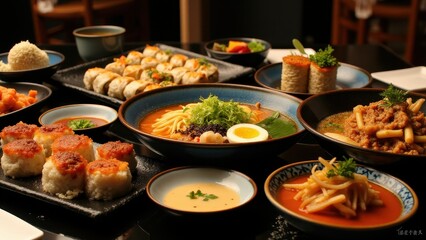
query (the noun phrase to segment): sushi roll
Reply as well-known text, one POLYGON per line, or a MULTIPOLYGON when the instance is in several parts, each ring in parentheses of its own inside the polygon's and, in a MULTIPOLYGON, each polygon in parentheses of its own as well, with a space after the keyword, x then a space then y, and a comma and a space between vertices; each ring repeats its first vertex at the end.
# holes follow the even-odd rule
POLYGON ((171 52, 167 50, 161 50, 156 53, 155 57, 160 63, 164 62, 168 62, 171 56, 171 52))
POLYGON ((86 159, 80 154, 76 152, 69 152, 65 151, 63 152, 55 152, 48 158, 43 166, 41 181, 43 191, 64 199, 72 199, 84 192, 85 186, 85 181, 86 167, 88 163, 86 159))
POLYGON ((43 146, 38 143, 32 139, 20 139, 13 141, 6 144, 2 147, 3 151, 3 154, 1 158, 1 167, 5 176, 8 176, 14 178, 27 177, 40 175, 42 172, 43 165, 46 159, 43 150, 43 146))
POLYGON ((184 67, 188 68, 191 71, 196 71, 201 65, 201 61, 203 61, 197 58, 192 58, 190 59, 189 59, 185 62, 184 67))
POLYGON ((315 94, 332 90, 336 89, 337 70, 339 66, 337 59, 331 54, 334 50, 329 44, 326 49, 321 49, 314 54, 310 56, 311 63, 310 67, 308 89, 309 93, 315 94))
POLYGON ((163 63, 159 63, 156 67, 156 71, 157 70, 160 72, 171 73, 171 70, 175 67, 169 62, 161 62, 163 63))
POLYGON ((132 176, 127 162, 116 160, 118 159, 103 159, 101 158, 87 164, 86 169, 85 191, 88 198, 92 200, 105 200, 105 201, 117 198, 125 195, 131 190, 132 186, 132 176))
POLYGON ((189 72, 189 69, 185 67, 174 67, 170 72, 172 75, 175 83, 177 84, 181 84, 182 80, 183 77, 185 73, 189 72))
POLYGON ((0 139, 1 145, 4 145, 12 141, 19 139, 24 139, 26 138, 33 139, 35 131, 37 130, 38 126, 34 124, 26 124, 21 121, 17 123, 17 124, 9 126, 4 127, 0 133, 0 139))
POLYGON ((188 59, 189 58, 185 55, 181 54, 173 54, 170 59, 169 62, 174 65, 173 66, 178 67, 182 67, 186 64, 185 63, 188 59))
POLYGON ((44 125, 38 128, 34 134, 34 138, 33 139, 38 143, 43 146, 44 152, 46 157, 49 157, 51 154, 51 146, 55 139, 56 139, 64 135, 73 135, 74 131, 69 127, 65 124, 55 123, 56 124, 52 124, 44 125))
POLYGON ((126 99, 125 98, 123 93, 126 86, 131 82, 135 80, 134 78, 128 77, 117 77, 110 83, 107 94, 108 96, 116 98, 122 100, 126 99))
POLYGON ((105 66, 105 70, 110 71, 116 73, 120 75, 123 75, 124 70, 127 65, 126 64, 126 57, 124 56, 119 57, 121 58, 116 58, 115 57, 114 62, 110 63, 105 66))
POLYGON ((155 68, 159 63, 159 61, 154 57, 146 57, 142 59, 141 64, 141 65, 144 70, 146 69, 155 68))
POLYGON ((96 67, 92 68, 87 69, 83 77, 83 80, 85 88, 89 90, 93 90, 93 82, 96 77, 101 73, 106 71, 104 68, 96 67))
POLYGON ((135 79, 139 79, 141 74, 143 70, 142 66, 139 64, 137 65, 130 65, 126 66, 126 67, 123 72, 122 76, 127 77, 131 77, 135 79))
POLYGON ((129 52, 126 58, 126 61, 128 65, 139 65, 144 56, 143 57, 143 53, 135 50, 129 52))
POLYGON ((202 72, 198 72, 188 71, 182 77, 182 84, 190 84, 203 83, 207 83, 208 81, 208 80, 207 76, 203 73, 202 72))
POLYGON ((115 158, 116 159, 122 161, 128 162, 131 172, 134 172, 136 169, 137 161, 136 163, 135 153, 134 149, 133 144, 119 141, 110 141, 108 142, 103 144, 99 146, 96 150, 96 159, 102 158, 107 159, 115 158))
POLYGON ((208 80, 206 81, 211 82, 218 82, 219 80, 219 72, 217 66, 214 65, 205 60, 203 60, 202 62, 201 60, 201 64, 199 67, 196 71, 199 72, 204 73, 206 76, 208 80))
POLYGON ((93 84, 93 89, 96 93, 105 94, 108 92, 109 85, 115 78, 120 77, 120 75, 116 73, 110 71, 106 71, 102 73, 101 73, 94 79, 93 84))
POLYGON ((149 85, 151 82, 143 80, 136 80, 131 82, 124 88, 123 93, 123 94, 126 100, 134 96, 139 93, 143 92, 147 85, 149 85))
POLYGON ((289 92, 295 92, 306 93, 308 86, 309 70, 311 62, 307 57, 299 55, 288 55, 283 58, 282 66, 281 83, 281 90, 289 92))
POLYGON ((155 56, 160 50, 161 49, 157 46, 155 46, 147 44, 144 49, 143 52, 142 51, 144 57, 155 57, 155 56))
POLYGON ((55 139, 51 145, 52 153, 53 154, 57 152, 66 152, 70 151, 72 152, 76 152, 82 155, 88 162, 95 160, 95 156, 93 148, 93 140, 89 137, 85 135, 74 134, 72 135, 64 135, 55 139))

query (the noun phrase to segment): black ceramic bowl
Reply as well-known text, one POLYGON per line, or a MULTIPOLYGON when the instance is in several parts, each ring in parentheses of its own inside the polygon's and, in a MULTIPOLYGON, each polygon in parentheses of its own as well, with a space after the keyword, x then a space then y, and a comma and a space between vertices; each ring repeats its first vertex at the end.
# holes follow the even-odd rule
MULTIPOLYGON (((325 93, 314 95, 304 100, 297 110, 298 119, 308 132, 310 132, 319 144, 335 156, 348 156, 353 158, 366 164, 374 165, 389 164, 405 159, 424 159, 426 155, 415 155, 399 154, 375 150, 364 148, 346 143, 325 135, 317 131, 317 127, 319 122, 330 115, 346 111, 352 111, 355 106, 360 105, 368 105, 369 103, 378 101, 383 98, 379 95, 385 89, 366 88, 346 89, 332 91, 325 93)), ((424 95, 409 92, 408 96, 413 98, 413 101, 419 98, 424 98, 424 95)), ((420 111, 426 112, 426 107, 424 104, 420 111)))
MULTIPOLYGON (((35 82, 40 83, 49 78, 58 71, 61 65, 65 61, 65 56, 61 53, 55 51, 47 50, 43 50, 48 54, 49 60, 49 65, 45 67, 25 70, 5 71, 0 71, 0 80, 7 82, 35 82)), ((4 63, 8 63, 8 53, 2 53, 0 56, 0 60, 4 63)))
POLYGON ((296 143, 304 132, 303 128, 298 121, 296 116, 296 112, 301 100, 290 95, 264 88, 233 84, 194 84, 192 85, 185 85, 155 89, 138 95, 125 101, 119 108, 119 118, 122 123, 133 132, 138 139, 146 146, 154 152, 170 160, 177 162, 187 162, 199 164, 209 164, 217 166, 231 166, 235 163, 247 163, 251 160, 258 162, 264 161, 269 156, 275 156, 283 152, 296 143), (192 102, 199 102, 200 97, 207 98, 210 94, 218 96, 218 98, 224 101, 228 101, 232 100, 239 103, 254 104, 260 102, 263 107, 280 112, 293 120, 297 127, 297 132, 288 136, 258 142, 244 143, 200 143, 175 140, 150 134, 139 129, 139 124, 142 119, 154 110, 177 104, 186 104, 192 102))
POLYGON ((257 68, 264 62, 271 47, 270 43, 266 41, 261 39, 241 37, 236 37, 232 38, 226 38, 218 39, 207 42, 204 46, 208 56, 220 60, 232 63, 249 67, 257 68), (262 51, 246 53, 232 53, 215 50, 213 48, 214 43, 228 45, 229 41, 239 41, 248 43, 252 41, 256 41, 262 43, 266 48, 262 51))

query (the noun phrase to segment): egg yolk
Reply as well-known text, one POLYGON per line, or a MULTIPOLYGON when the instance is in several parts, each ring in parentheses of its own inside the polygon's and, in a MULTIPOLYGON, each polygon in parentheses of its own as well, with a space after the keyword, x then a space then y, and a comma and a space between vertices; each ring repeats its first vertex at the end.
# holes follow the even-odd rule
POLYGON ((235 130, 234 134, 239 137, 248 139, 258 137, 260 133, 256 129, 245 127, 240 127, 236 129, 235 130))

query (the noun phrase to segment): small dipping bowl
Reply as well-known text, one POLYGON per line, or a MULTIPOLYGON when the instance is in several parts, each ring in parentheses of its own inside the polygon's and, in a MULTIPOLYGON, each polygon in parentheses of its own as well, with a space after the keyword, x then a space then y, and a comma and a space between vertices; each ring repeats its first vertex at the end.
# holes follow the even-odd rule
POLYGON ((117 54, 121 53, 123 50, 124 35, 126 31, 124 27, 109 25, 100 25, 96 26, 91 26, 79 28, 74 30, 73 33, 76 43, 79 54, 83 60, 90 61, 117 54))

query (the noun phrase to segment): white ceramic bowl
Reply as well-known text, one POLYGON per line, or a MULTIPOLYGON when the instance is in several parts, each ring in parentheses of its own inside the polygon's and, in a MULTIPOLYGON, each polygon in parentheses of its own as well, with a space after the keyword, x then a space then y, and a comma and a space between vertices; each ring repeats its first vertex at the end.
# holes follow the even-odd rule
POLYGON ((257 187, 254 181, 246 175, 238 171, 221 168, 207 167, 197 167, 186 166, 169 169, 159 173, 150 179, 146 187, 146 191, 150 199, 155 203, 167 210, 175 214, 181 215, 184 214, 195 214, 216 213, 225 212, 236 209, 248 204, 257 195, 257 187), (180 210, 179 208, 168 206, 164 204, 164 198, 168 192, 177 187, 184 185, 196 183, 216 183, 230 188, 236 192, 240 197, 240 202, 236 207, 225 208, 221 210, 207 211, 199 212, 201 211, 180 210))
POLYGON ((77 133, 82 134, 98 133, 107 130, 110 125, 118 118, 118 114, 116 110, 110 107, 102 105, 94 104, 72 104, 68 105, 62 106, 48 110, 42 114, 39 118, 39 123, 42 125, 52 124, 62 119, 67 118, 76 118, 93 117, 102 119, 107 120, 105 124, 89 128, 79 129, 73 130, 77 133))
POLYGON ((117 54, 121 53, 123 51, 124 35, 126 31, 123 27, 116 26, 110 25, 98 25, 96 26, 91 26, 79 28, 73 31, 78 51, 83 60, 90 61, 117 54))

